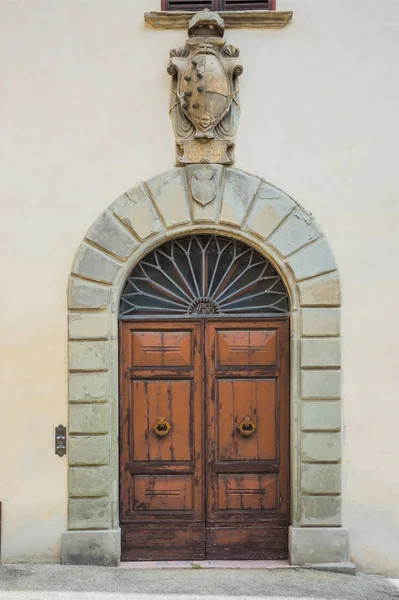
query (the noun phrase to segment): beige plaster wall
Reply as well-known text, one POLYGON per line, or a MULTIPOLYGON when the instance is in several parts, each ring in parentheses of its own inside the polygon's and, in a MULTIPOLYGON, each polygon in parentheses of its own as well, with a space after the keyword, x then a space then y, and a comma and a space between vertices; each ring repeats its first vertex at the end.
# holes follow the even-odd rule
MULTIPOLYGON (((172 167, 174 144, 168 113, 167 51, 185 41, 185 31, 155 31, 143 25, 143 11, 160 8, 158 1, 93 0, 10 0, 0 3, 0 131, 1 199, 0 238, 2 262, 0 321, 1 339, 0 500, 3 504, 2 561, 59 561, 60 537, 66 527, 67 461, 53 455, 53 426, 66 421, 66 284, 74 254, 86 231, 104 208, 138 180, 144 180, 172 167)), ((399 225, 396 153, 399 134, 398 97, 399 6, 396 0, 382 0, 376 10, 375 0, 278 0, 278 8, 295 10, 293 23, 281 31, 228 31, 228 40, 240 47, 245 71, 241 78, 242 117, 237 141, 236 166, 265 177, 297 200, 316 217, 332 247, 341 274, 343 291, 344 525, 350 527, 353 560, 364 570, 399 574, 399 471, 397 467, 397 424, 399 416, 397 372, 397 329, 399 225)))

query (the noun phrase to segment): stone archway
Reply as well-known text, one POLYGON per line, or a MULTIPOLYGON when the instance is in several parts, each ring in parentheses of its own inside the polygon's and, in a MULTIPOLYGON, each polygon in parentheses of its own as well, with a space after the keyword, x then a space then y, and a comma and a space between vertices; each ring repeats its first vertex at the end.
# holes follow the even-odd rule
POLYGON ((341 526, 341 503, 340 300, 339 277, 331 250, 316 221, 287 195, 262 179, 233 168, 210 165, 216 185, 212 200, 204 204, 194 198, 191 183, 200 165, 191 166, 173 169, 129 190, 104 211, 90 229, 76 254, 70 278, 68 296, 69 318, 69 527, 62 538, 62 559, 64 563, 116 565, 120 557, 120 534, 118 523, 118 305, 124 282, 135 264, 152 249, 167 239, 193 232, 220 232, 247 242, 269 258, 283 277, 291 297, 291 471, 292 511, 290 534, 290 559, 292 564, 346 562, 348 558, 348 531, 341 526))

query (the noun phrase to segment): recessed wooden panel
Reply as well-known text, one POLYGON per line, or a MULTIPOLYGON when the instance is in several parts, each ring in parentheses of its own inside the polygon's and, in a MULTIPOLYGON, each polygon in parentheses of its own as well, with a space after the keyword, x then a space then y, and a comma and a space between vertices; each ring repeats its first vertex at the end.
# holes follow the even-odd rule
POLYGON ((132 399, 134 419, 132 423, 133 431, 133 452, 132 461, 190 461, 192 456, 191 413, 191 381, 183 380, 136 380, 131 383, 132 387, 132 399), (153 428, 159 417, 163 417, 171 426, 169 433, 164 437, 160 437, 154 432, 153 428))
POLYGON ((224 474, 218 476, 218 510, 268 510, 276 508, 276 474, 224 474))
POLYGON ((276 365, 277 359, 277 332, 274 330, 265 330, 235 329, 233 330, 221 330, 217 331, 217 363, 221 366, 271 366, 276 365))
POLYGON ((166 524, 152 523, 141 524, 137 522, 133 525, 125 524, 122 528, 122 559, 127 561, 140 560, 200 560, 205 558, 205 529, 202 523, 185 525, 181 523, 166 524))
POLYGON ((267 525, 259 523, 255 526, 247 525, 243 526, 237 523, 228 527, 207 527, 206 554, 207 559, 222 560, 271 560, 286 559, 288 555, 288 543, 287 526, 276 527, 271 524, 267 525))
POLYGON ((192 510, 193 506, 192 495, 192 475, 136 475, 134 478, 134 504, 133 509, 136 511, 172 511, 179 510, 183 511, 192 510))
POLYGON ((192 365, 192 344, 190 331, 136 331, 132 333, 132 348, 133 366, 138 367, 161 367, 188 366, 192 365))
POLYGON ((217 417, 218 427, 218 460, 224 461, 239 460, 272 460, 277 458, 276 439, 276 395, 277 391, 276 380, 254 379, 230 379, 217 381, 217 399, 218 413, 217 417), (247 415, 256 425, 255 432, 249 437, 243 437, 237 427, 247 415))

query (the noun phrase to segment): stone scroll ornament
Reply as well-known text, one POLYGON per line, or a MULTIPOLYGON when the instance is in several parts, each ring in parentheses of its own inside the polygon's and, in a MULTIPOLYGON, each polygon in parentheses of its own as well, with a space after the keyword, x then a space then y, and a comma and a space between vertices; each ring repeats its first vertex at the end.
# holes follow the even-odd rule
POLYGON ((184 46, 171 51, 168 72, 172 77, 170 105, 170 114, 176 139, 176 165, 181 165, 193 163, 210 163, 233 164, 234 140, 240 114, 238 77, 244 71, 239 62, 239 50, 224 40, 224 22, 218 13, 203 10, 191 17, 188 30, 189 38, 184 46))

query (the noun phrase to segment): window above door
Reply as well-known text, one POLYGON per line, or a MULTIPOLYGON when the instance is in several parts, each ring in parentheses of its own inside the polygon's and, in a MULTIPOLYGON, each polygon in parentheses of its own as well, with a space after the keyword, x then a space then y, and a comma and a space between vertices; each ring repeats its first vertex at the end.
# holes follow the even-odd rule
POLYGON ((286 315, 289 311, 289 297, 284 283, 272 264, 251 247, 234 239, 215 235, 206 235, 202 234, 171 240, 154 250, 139 262, 128 277, 121 297, 119 318, 124 319, 147 316, 170 316, 174 317, 191 316, 201 317, 245 315, 286 315))

